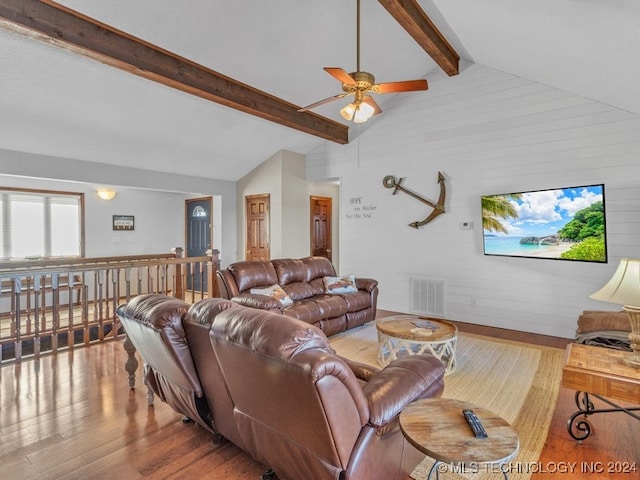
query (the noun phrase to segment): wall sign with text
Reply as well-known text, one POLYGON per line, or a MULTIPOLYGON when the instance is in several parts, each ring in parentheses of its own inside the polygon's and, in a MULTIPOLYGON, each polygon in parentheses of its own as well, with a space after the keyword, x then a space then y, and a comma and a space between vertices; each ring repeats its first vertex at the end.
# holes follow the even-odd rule
POLYGON ((350 197, 348 205, 345 209, 346 215, 346 220, 362 220, 371 219, 374 211, 377 209, 377 206, 369 203, 365 202, 362 197, 350 197))
POLYGON ((112 229, 115 230, 121 231, 134 230, 134 216, 130 215, 113 215, 112 225, 112 229))

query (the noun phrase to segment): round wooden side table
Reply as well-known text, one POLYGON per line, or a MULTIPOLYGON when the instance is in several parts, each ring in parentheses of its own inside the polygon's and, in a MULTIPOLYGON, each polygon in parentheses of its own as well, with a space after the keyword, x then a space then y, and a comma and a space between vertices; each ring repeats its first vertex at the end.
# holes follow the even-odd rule
POLYGON ((419 355, 425 353, 430 353, 445 364, 445 375, 453 373, 456 367, 456 359, 455 354, 458 328, 452 323, 446 320, 410 315, 395 315, 381 318, 376 321, 379 345, 378 361, 381 366, 385 366, 390 362, 403 355, 419 355))
POLYGON ((423 453, 434 459, 435 463, 430 470, 426 480, 430 479, 434 471, 438 480, 440 471, 446 471, 450 468, 466 468, 472 471, 478 471, 481 466, 496 466, 503 474, 504 478, 508 480, 508 469, 503 467, 518 453, 519 441, 517 433, 507 421, 490 411, 463 401, 441 398, 431 398, 416 401, 406 407, 401 414, 399 420, 401 430, 408 442, 423 453), (488 435, 486 438, 475 438, 461 411, 465 409, 473 410, 480 420, 488 435))

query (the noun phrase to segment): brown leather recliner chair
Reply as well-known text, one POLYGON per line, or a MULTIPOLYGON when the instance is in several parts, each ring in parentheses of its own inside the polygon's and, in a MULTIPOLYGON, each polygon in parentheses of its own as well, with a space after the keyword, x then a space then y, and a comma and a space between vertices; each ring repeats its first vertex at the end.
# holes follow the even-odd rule
POLYGON ((228 300, 217 298, 212 298, 199 301, 192 305, 183 319, 184 328, 191 348, 192 354, 201 382, 203 393, 213 417, 213 423, 215 431, 239 447, 245 449, 244 443, 238 431, 234 415, 234 406, 230 396, 216 356, 211 346, 209 335, 211 324, 219 313, 230 308, 237 308, 244 311, 244 308, 228 300))
POLYGON ((243 443, 237 429, 233 413, 233 406, 209 340, 208 333, 212 322, 218 313, 229 308, 243 308, 234 303, 220 298, 204 299, 191 306, 183 301, 159 294, 148 294, 135 297, 128 304, 119 306, 117 313, 129 338, 144 361, 144 381, 154 394, 174 410, 213 433, 215 442, 221 441, 223 437, 244 449, 243 443))
POLYGON ((399 429, 398 416, 407 404, 419 398, 438 396, 442 393, 444 368, 441 362, 431 356, 414 356, 394 361, 382 370, 346 361, 335 354, 321 330, 302 321, 269 312, 243 308, 232 308, 219 313, 213 321, 209 336, 234 408, 235 421, 245 449, 257 459, 272 468, 280 480, 405 480, 424 456, 408 443, 399 429))
POLYGON ((119 306, 116 312, 129 339, 134 345, 144 362, 144 382, 159 398, 170 406, 177 412, 191 419, 211 432, 216 433, 213 423, 212 415, 203 393, 203 389, 193 359, 182 321, 190 305, 180 300, 157 294, 144 294, 133 298, 129 303, 119 306))

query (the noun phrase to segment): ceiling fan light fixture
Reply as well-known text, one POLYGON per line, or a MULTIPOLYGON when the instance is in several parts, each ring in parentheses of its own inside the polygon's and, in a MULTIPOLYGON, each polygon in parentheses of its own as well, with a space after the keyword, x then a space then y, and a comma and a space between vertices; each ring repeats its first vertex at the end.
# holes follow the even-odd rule
MULTIPOLYGON (((364 123, 374 115, 375 111, 373 107, 363 101, 357 102, 350 103, 340 110, 340 113, 343 118, 348 121, 352 121, 355 123, 364 123)), ((367 96, 363 96, 363 100, 367 98, 367 96)))
POLYGON ((354 123, 364 123, 374 115, 375 111, 373 107, 367 103, 363 101, 356 108, 353 118, 354 123))
POLYGON ((356 123, 361 123, 365 122, 374 115, 382 113, 381 109, 369 93, 381 94, 407 92, 427 89, 427 81, 423 79, 416 80, 389 82, 376 84, 373 74, 360 70, 360 0, 356 0, 357 13, 356 26, 356 71, 349 73, 338 67, 324 67, 325 71, 336 79, 341 82, 343 93, 322 100, 301 108, 297 111, 303 112, 349 95, 355 95, 353 102, 344 107, 340 111, 341 116, 346 120, 356 123))
POLYGON ((350 103, 340 110, 341 115, 345 120, 350 121, 353 119, 355 111, 356 111, 356 106, 354 103, 350 103))

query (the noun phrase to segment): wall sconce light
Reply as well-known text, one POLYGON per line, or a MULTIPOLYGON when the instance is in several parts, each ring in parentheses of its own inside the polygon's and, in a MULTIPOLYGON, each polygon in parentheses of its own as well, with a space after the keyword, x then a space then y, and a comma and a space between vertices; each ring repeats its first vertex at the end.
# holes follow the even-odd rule
POLYGON ((105 200, 109 200, 113 199, 116 195, 116 193, 114 190, 105 188, 101 188, 97 190, 97 194, 101 199, 105 200))

